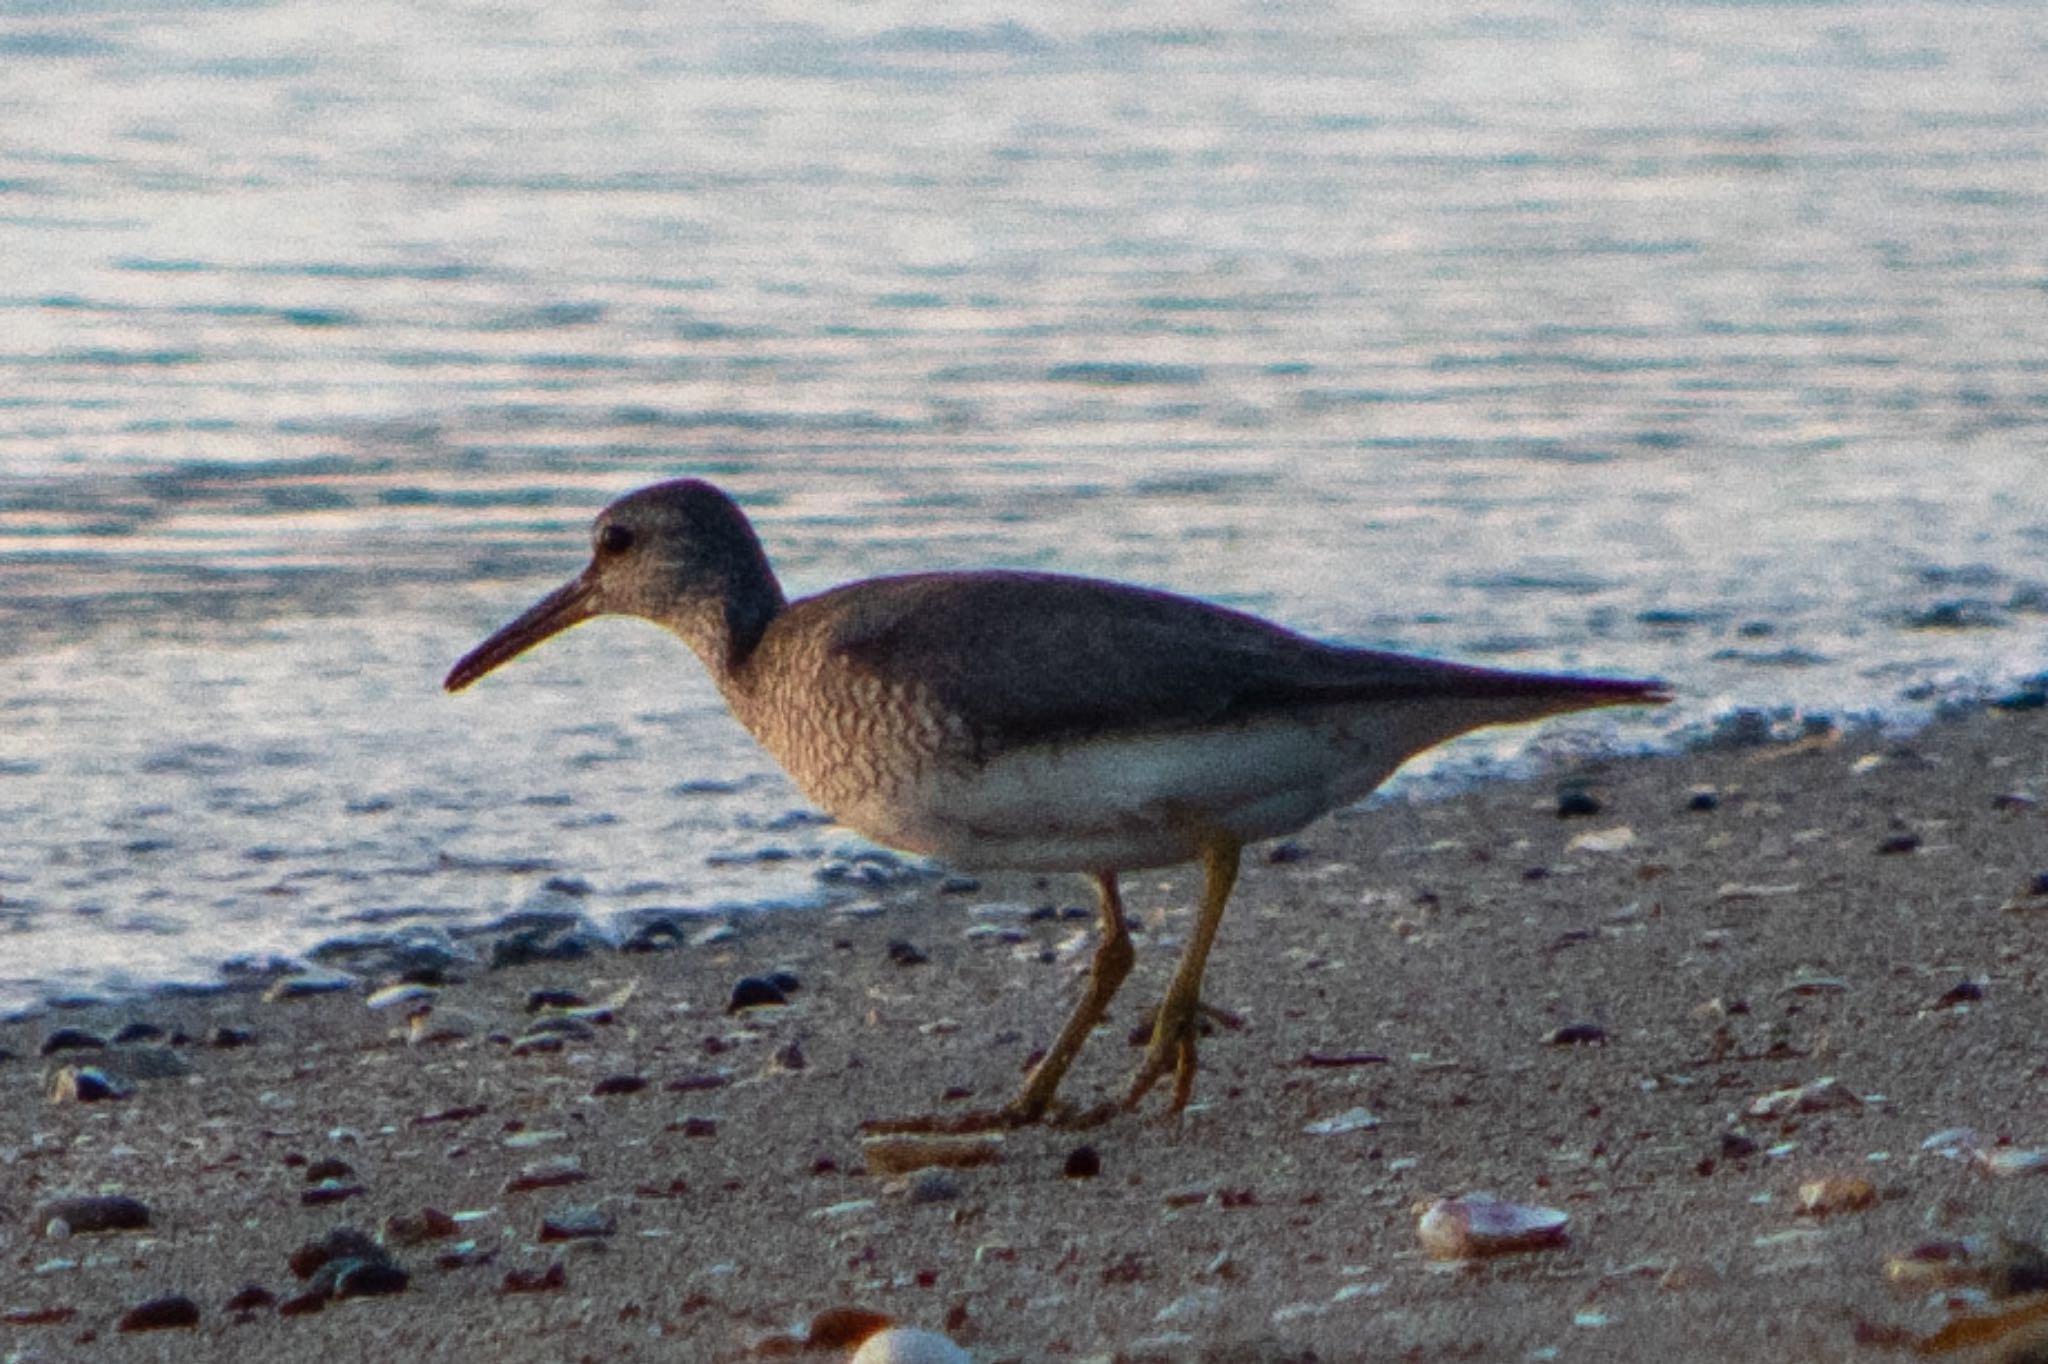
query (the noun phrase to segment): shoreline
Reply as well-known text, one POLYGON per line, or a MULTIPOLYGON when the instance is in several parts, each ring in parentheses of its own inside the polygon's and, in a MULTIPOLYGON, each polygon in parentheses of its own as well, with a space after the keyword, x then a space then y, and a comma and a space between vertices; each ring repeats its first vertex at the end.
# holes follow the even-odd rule
MULTIPOLYGON (((1946 1318, 1943 1305, 1887 1286, 1885 1261, 1935 1237, 2037 1236, 2048 1223, 2048 1183, 1921 1145, 1944 1128, 1973 1127, 1987 1150, 2048 1147, 2035 966, 2048 912, 2048 713, 1988 708, 1901 737, 1854 729, 1781 745, 1595 761, 1450 797, 1349 811, 1250 856, 1212 962, 1209 992, 1248 1026, 1204 1039, 1193 1109, 1176 1124, 1152 1106, 1081 1133, 1045 1125, 1005 1134, 988 1164, 892 1177, 867 1173, 861 1120, 1000 1102, 1064 1016, 1093 939, 1084 880, 997 875, 950 894, 935 880, 881 889, 879 911, 752 914, 698 944, 482 969, 435 989, 428 1041, 408 1042, 404 1003, 373 1011, 361 988, 267 1002, 257 992, 145 996, 0 1023, 0 1081, 14 1100, 0 1126, 0 1309, 25 1358, 310 1358, 375 1340, 430 1358, 744 1359, 829 1307, 862 1307, 953 1336, 978 1360, 1336 1360, 1401 1357, 1633 1359, 1681 1344, 1688 1359, 1872 1358, 1871 1332, 1925 1336, 1946 1318), (281 1300, 304 1291, 286 1257, 343 1222, 368 1233, 431 1208, 457 1216, 459 1233, 389 1249, 411 1277, 406 1291, 295 1315, 226 1305, 251 1282, 281 1300), (1566 1244, 1465 1267, 1428 1262, 1415 1235, 1416 1204, 1479 1189, 1569 1213, 1566 1244), (149 1229, 49 1240, 31 1222, 48 1198, 116 1190, 149 1205, 149 1229), (1741 1116, 1759 1096, 1834 1076, 1853 1103, 1781 1117, 1741 1116), (1875 1205, 1824 1217, 1796 1212, 1802 1183, 1867 1178, 1875 1205), (52 1075, 64 1065, 101 1067, 131 1097, 100 1103, 51 1102, 52 1075), (196 1328, 123 1334, 121 1313, 172 1292, 198 1305, 196 1328), (533 991, 565 990, 610 1012, 561 1015, 559 1050, 534 1045, 533 991), (797 977, 787 1005, 725 1013, 735 980, 781 971, 797 977), (111 1037, 139 1021, 165 1030, 141 1041, 39 1054, 57 1028, 111 1037), (1560 818, 1563 787, 1586 789, 1599 812, 1560 818)), ((1185 868, 1127 878, 1139 965, 1062 1092, 1076 1106, 1120 1093, 1138 1053, 1123 1038, 1162 987, 1190 915, 1197 876, 1185 868)))

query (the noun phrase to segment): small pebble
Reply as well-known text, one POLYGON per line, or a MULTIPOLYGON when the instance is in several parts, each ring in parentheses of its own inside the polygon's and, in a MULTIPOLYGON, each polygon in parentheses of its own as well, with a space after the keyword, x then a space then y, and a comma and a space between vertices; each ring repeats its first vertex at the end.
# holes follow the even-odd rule
POLYGON ((369 1236, 356 1228, 344 1225, 335 1227, 323 1237, 303 1244, 288 1257, 288 1265, 295 1277, 308 1280, 329 1262, 340 1260, 374 1260, 386 1258, 384 1250, 369 1236))
POLYGON ((539 1239, 544 1242, 604 1238, 614 1235, 617 1229, 616 1220, 600 1206, 590 1205, 561 1209, 544 1216, 540 1225, 539 1239))
POLYGON ((566 1009, 580 1007, 590 1003, 586 997, 574 990, 565 988, 543 988, 530 991, 526 997, 525 1010, 529 1013, 536 1013, 550 1009, 566 1009))
POLYGON ((1603 807, 1600 801, 1587 791, 1577 788, 1569 788, 1559 793, 1556 808, 1557 818, 1589 817, 1600 813, 1603 807))
POLYGON ((385 1296, 403 1293, 409 1285, 409 1276, 405 1270, 381 1255, 375 1259, 343 1260, 330 1262, 314 1280, 311 1287, 316 1291, 322 1284, 322 1275, 329 1279, 331 1296, 337 1300, 376 1296, 385 1296))
POLYGON ((1380 1120, 1363 1107, 1354 1107, 1340 1114, 1308 1124, 1302 1130, 1309 1135, 1334 1135, 1356 1131, 1370 1131, 1380 1126, 1380 1120))
POLYGON ((337 1157, 329 1156, 311 1162, 305 1166, 303 1177, 307 1183, 344 1178, 354 1173, 353 1167, 347 1162, 337 1157))
POLYGON ((559 1291, 566 1286, 566 1268, 559 1262, 555 1262, 544 1271, 517 1269, 508 1271, 501 1283, 501 1292, 505 1294, 517 1294, 559 1291))
POLYGON ((852 1307, 835 1307, 822 1310, 812 1318, 800 1345, 808 1350, 842 1350, 854 1348, 871 1336, 893 1324, 890 1317, 867 1309, 852 1307))
POLYGON ((1748 1117, 1775 1119, 1802 1113, 1814 1113, 1836 1108, 1860 1107, 1863 1101, 1833 1077, 1824 1077, 1808 1084, 1772 1091, 1752 1100, 1745 1110, 1748 1117))
POLYGON ((1878 1191, 1870 1179, 1860 1176, 1835 1176, 1806 1181, 1798 1187, 1796 1198, 1798 1213, 1812 1216, 1827 1216, 1847 1212, 1862 1211, 1874 1206, 1879 1200, 1878 1191))
POLYGON ((1901 833, 1892 835, 1882 840, 1876 847, 1876 852, 1882 855, 1895 855, 1912 853, 1921 846, 1920 836, 1910 833, 1901 833))
POLYGON ((1982 1001, 1985 996, 1984 982, 1976 979, 1965 979, 1952 986, 1936 1001, 1935 1008, 1942 1009, 1953 1008, 1960 1005, 1982 1001))
POLYGON ((386 1218, 383 1227, 385 1240, 393 1244, 410 1246, 445 1239, 456 1234, 460 1226, 450 1214, 428 1206, 416 1214, 392 1214, 386 1218))
POLYGON ((1685 809, 1692 812, 1710 812, 1719 808, 1720 796, 1712 786, 1700 786, 1692 789, 1688 796, 1685 809))
POLYGON ((200 1321, 200 1310, 195 1302, 181 1295, 170 1295, 142 1303, 128 1310, 120 1319, 117 1329, 122 1332, 139 1332, 165 1329, 196 1328, 200 1321))
POLYGON ((67 1102, 86 1103, 127 1099, 130 1093, 99 1068, 64 1066, 56 1072, 51 1081, 51 1098, 53 1102, 67 1102))
POLYGON ((946 1336, 912 1328, 890 1327, 868 1337, 852 1357, 848 1364, 972 1364, 971 1356, 946 1336))
POLYGON ((136 1043, 157 1040, 165 1037, 165 1030, 159 1025, 145 1021, 136 1020, 126 1024, 111 1038, 114 1045, 131 1045, 136 1043))
POLYGON ((1417 1231, 1426 1253, 1434 1260, 1455 1260, 1540 1250, 1564 1244, 1568 1215, 1554 1208, 1513 1203, 1481 1192, 1459 1198, 1438 1200, 1427 1207, 1418 1223, 1417 1231))
POLYGON ((47 1034, 39 1048, 40 1055, 47 1057, 68 1051, 89 1050, 102 1050, 108 1045, 105 1039, 86 1030, 74 1027, 60 1027, 47 1034))
POLYGON ((36 1206, 31 1218, 31 1225, 38 1233, 48 1236, 51 1224, 61 1222, 67 1235, 89 1234, 147 1229, 151 1224, 151 1215, 147 1206, 135 1198, 119 1195, 75 1195, 54 1198, 36 1206))
POLYGON ((961 1196, 962 1188, 957 1178, 942 1169, 926 1169, 918 1172, 912 1179, 907 1191, 908 1201, 915 1206, 956 1200, 961 1196))
POLYGON ((507 1179, 502 1190, 509 1194, 563 1186, 584 1181, 590 1177, 576 1156, 564 1156, 530 1163, 522 1167, 520 1174, 507 1179))
POLYGON ((758 1007, 786 1005, 788 1001, 787 993, 766 977, 746 976, 737 980, 733 986, 725 1011, 731 1014, 758 1007))
POLYGON ((274 1306, 277 1300, 274 1294, 260 1285, 251 1283, 246 1285, 229 1298, 223 1306, 225 1311, 242 1313, 253 1312, 262 1308, 274 1306))
POLYGON ((1575 1022, 1555 1028, 1544 1035, 1543 1043, 1550 1046, 1568 1046, 1598 1044, 1605 1045, 1608 1039, 1605 1029, 1596 1023, 1586 1022, 1575 1022))
POLYGON ((898 965, 909 966, 925 964, 930 960, 928 954, 914 944, 905 939, 891 939, 887 945, 887 953, 890 960, 898 965))
POLYGON ((649 1082, 646 1076, 635 1074, 616 1074, 601 1079, 592 1086, 591 1094, 595 1097, 605 1097, 635 1094, 646 1088, 649 1082))
POLYGON ((1063 1175, 1070 1179, 1088 1179, 1100 1175, 1102 1163, 1099 1152, 1092 1145, 1082 1145, 1069 1152, 1064 1162, 1063 1175))
POLYGON ((252 1029, 222 1025, 212 1029, 207 1038, 207 1045, 217 1049, 232 1049, 254 1045, 258 1038, 252 1029))

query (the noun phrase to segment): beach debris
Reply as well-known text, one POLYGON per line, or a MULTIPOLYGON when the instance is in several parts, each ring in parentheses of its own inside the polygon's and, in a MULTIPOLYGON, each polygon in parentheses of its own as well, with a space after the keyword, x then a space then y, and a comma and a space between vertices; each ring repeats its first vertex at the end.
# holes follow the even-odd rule
POLYGON ((2048 1152, 2041 1149, 2026 1149, 2006 1146, 1975 1149, 1970 1156, 1971 1167, 1990 1177, 2000 1178, 2048 1173, 2048 1152))
POLYGON ((915 1136, 891 1134, 865 1138, 861 1145, 868 1172, 878 1175, 899 1175, 930 1167, 971 1168, 1000 1163, 1003 1158, 1003 1137, 995 1132, 964 1135, 915 1136))
POLYGON ((1545 1045, 1555 1047, 1589 1045, 1606 1045, 1608 1038, 1606 1030, 1601 1025, 1591 1022, 1574 1022, 1557 1027, 1544 1034, 1542 1040, 1545 1045))
POLYGON ((1102 1166, 1101 1156, 1095 1147, 1086 1144, 1073 1148, 1064 1159, 1062 1174, 1069 1179, 1088 1179, 1096 1177, 1100 1174, 1102 1166))
POLYGON ((1995 1300, 2048 1291, 2048 1253, 2035 1244, 2007 1235, 1975 1235, 1921 1242, 1905 1252, 1887 1258, 1883 1269, 1887 1281, 1901 1291, 1914 1294, 1973 1287, 1995 1300))
POLYGON ((1461 1197, 1436 1200, 1423 1208, 1416 1231, 1429 1258, 1445 1261, 1471 1259, 1554 1248, 1565 1243, 1568 1214, 1555 1208, 1507 1201, 1487 1192, 1474 1192, 1461 1197))
POLYGON ((117 1329, 122 1332, 140 1332, 167 1329, 188 1329, 198 1327, 201 1309, 191 1299, 182 1295, 169 1295, 146 1301, 131 1308, 120 1317, 117 1329))
POLYGON ((1302 1130, 1309 1135, 1335 1135, 1357 1131, 1370 1131, 1381 1125, 1378 1117, 1362 1107, 1353 1107, 1339 1114, 1307 1124, 1302 1130))
POLYGON ((543 1242, 607 1238, 617 1232, 617 1220, 598 1205, 581 1205, 561 1209, 543 1216, 538 1237, 543 1242))
POLYGON ((31 1217, 31 1227, 46 1239, 62 1239, 74 1235, 147 1229, 151 1224, 151 1212, 144 1203, 131 1197, 106 1194, 81 1194, 54 1197, 36 1206, 31 1217))
POLYGON ((1827 1076, 1806 1084, 1770 1091, 1752 1100, 1743 1111, 1747 1117, 1770 1120, 1778 1120, 1801 1114, 1811 1114, 1835 1109, 1860 1107, 1864 1102, 1835 1077, 1827 1076))
POLYGON ((1878 1189, 1870 1179, 1860 1176, 1827 1176, 1801 1182, 1796 1191, 1796 1210, 1801 1215, 1822 1217, 1851 1212, 1860 1212, 1875 1206, 1879 1199, 1878 1189))
POLYGON ((787 992, 768 978, 761 976, 743 976, 734 983, 725 1010, 728 1015, 759 1007, 785 1005, 789 1002, 787 992))
POLYGON ((72 1102, 81 1103, 120 1100, 130 1097, 130 1091, 118 1083, 104 1071, 95 1067, 76 1067, 67 1065, 58 1069, 52 1078, 50 1091, 51 1101, 61 1103, 72 1102))
POLYGON ((46 1057, 69 1051, 105 1049, 108 1044, 105 1038, 81 1028, 67 1026, 54 1029, 45 1036, 39 1047, 39 1054, 46 1057))

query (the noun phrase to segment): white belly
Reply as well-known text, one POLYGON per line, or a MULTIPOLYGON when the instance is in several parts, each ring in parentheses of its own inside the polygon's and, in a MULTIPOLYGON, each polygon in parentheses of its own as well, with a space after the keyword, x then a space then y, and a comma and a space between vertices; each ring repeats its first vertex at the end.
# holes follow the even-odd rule
POLYGON ((1125 870, 1190 861, 1219 832, 1248 843, 1289 833, 1371 790, 1397 766, 1403 754, 1373 755, 1348 736, 1297 717, 1216 731, 1078 741, 1014 751, 976 768, 937 768, 918 781, 910 800, 859 802, 833 813, 844 822, 879 841, 933 855, 959 867, 1031 870, 1125 870))

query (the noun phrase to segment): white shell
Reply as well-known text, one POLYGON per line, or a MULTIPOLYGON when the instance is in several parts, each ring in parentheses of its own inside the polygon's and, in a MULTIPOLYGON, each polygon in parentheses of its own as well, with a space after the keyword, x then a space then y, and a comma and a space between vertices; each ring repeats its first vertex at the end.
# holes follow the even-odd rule
POLYGON ((852 1357, 850 1364, 972 1364, 970 1355, 946 1336, 918 1329, 891 1327, 870 1336, 852 1357))

